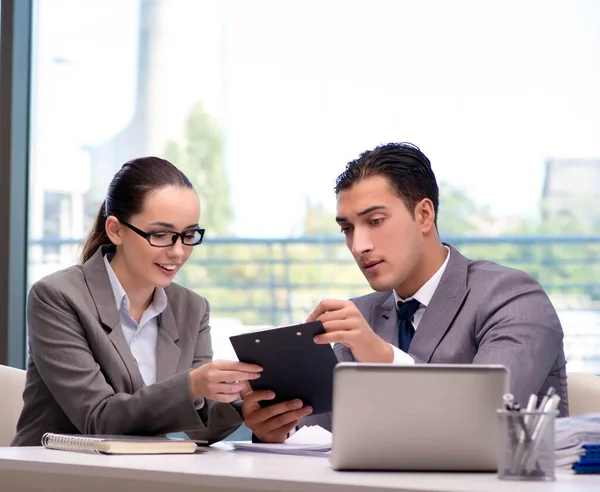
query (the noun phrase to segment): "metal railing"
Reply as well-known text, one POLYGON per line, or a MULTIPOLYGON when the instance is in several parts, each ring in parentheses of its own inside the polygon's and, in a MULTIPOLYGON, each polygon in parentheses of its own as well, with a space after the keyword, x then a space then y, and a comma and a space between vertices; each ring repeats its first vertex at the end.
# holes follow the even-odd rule
MULTIPOLYGON (((207 238, 204 244, 195 250, 188 263, 178 275, 177 281, 196 291, 210 300, 213 315, 234 317, 247 324, 269 324, 276 325, 303 319, 319 300, 325 297, 348 298, 371 291, 340 236, 326 237, 267 238, 207 238)), ((600 310, 600 236, 516 236, 494 237, 448 237, 443 239, 455 246, 466 256, 472 259, 486 259, 526 271, 541 283, 559 308, 600 310)), ((75 263, 81 241, 77 239, 47 239, 31 240, 29 244, 30 283, 43 275, 75 263)))

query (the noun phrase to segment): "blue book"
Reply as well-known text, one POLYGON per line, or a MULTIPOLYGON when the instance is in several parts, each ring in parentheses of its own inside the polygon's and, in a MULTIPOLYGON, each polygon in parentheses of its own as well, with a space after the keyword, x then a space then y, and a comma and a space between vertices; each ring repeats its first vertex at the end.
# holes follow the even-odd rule
POLYGON ((585 453, 572 467, 576 474, 593 474, 600 473, 600 444, 585 444, 581 447, 585 450, 585 453))

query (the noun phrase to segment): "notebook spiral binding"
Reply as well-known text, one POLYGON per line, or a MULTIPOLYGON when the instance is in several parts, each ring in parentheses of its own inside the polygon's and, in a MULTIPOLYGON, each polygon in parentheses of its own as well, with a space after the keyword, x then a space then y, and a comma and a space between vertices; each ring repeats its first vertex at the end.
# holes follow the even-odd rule
POLYGON ((45 448, 64 451, 70 451, 97 454, 101 454, 96 445, 101 441, 100 439, 78 436, 68 436, 51 433, 45 433, 42 438, 41 443, 45 448))

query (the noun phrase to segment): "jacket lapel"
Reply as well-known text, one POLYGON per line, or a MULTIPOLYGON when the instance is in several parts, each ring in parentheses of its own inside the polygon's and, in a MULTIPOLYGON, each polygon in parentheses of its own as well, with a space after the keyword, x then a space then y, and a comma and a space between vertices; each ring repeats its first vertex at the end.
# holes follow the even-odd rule
POLYGON ((450 248, 450 259, 438 286, 418 326, 411 344, 409 352, 421 361, 430 362, 432 355, 451 325, 469 293, 467 286, 468 260, 450 245, 445 245, 450 248))
POLYGON ((167 379, 177 373, 181 354, 181 349, 176 343, 179 339, 179 334, 173 313, 169 303, 160 316, 159 324, 157 348, 157 382, 167 379))
POLYGON ((100 320, 110 340, 122 359, 129 373, 133 392, 144 386, 144 382, 135 359, 125 339, 120 322, 120 317, 116 305, 112 288, 104 262, 104 255, 112 251, 112 247, 102 246, 83 266, 83 273, 89 290, 97 309, 100 320))
POLYGON ((372 312, 371 325, 376 333, 385 341, 397 347, 398 345, 398 315, 393 294, 394 293, 389 293, 389 295, 383 303, 375 303, 372 312))

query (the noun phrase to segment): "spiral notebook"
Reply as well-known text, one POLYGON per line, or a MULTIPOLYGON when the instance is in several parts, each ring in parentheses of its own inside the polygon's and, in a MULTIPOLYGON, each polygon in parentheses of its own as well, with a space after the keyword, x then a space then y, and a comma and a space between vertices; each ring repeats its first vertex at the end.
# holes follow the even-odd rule
POLYGON ((197 449, 197 443, 208 444, 203 441, 199 441, 161 437, 110 435, 76 435, 44 433, 41 444, 46 448, 56 450, 98 454, 175 454, 194 453, 197 449))

